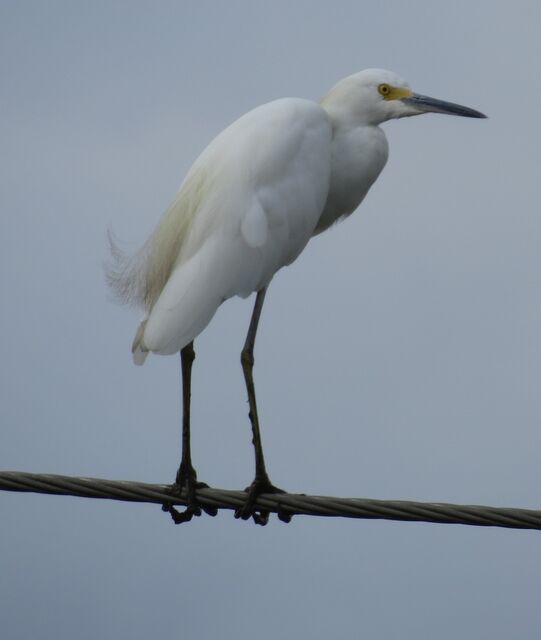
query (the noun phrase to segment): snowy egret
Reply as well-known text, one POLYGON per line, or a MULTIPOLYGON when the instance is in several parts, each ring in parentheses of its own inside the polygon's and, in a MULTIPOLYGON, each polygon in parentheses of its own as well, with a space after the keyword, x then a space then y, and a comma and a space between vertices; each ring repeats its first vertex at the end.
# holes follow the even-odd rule
POLYGON ((121 301, 141 305, 145 312, 132 345, 134 363, 142 364, 149 352, 168 355, 180 351, 183 389, 183 442, 181 462, 175 483, 187 492, 187 509, 183 514, 170 510, 176 522, 186 521, 201 513, 196 497, 197 480, 190 453, 190 394, 194 339, 204 330, 223 301, 235 295, 246 297, 256 292, 255 304, 241 359, 247 389, 255 455, 255 478, 249 488, 245 506, 235 515, 265 525, 269 514, 254 507, 258 494, 281 491, 271 484, 264 463, 253 378, 253 348, 266 290, 276 272, 296 259, 311 238, 356 210, 385 165, 388 154, 387 138, 379 125, 388 120, 432 112, 484 119, 484 115, 470 108, 413 93, 408 83, 390 71, 369 68, 339 81, 319 103, 297 98, 278 99, 248 112, 217 136, 193 164, 177 195, 148 240, 134 256, 126 257, 112 244, 113 263, 108 272, 108 280, 121 301))

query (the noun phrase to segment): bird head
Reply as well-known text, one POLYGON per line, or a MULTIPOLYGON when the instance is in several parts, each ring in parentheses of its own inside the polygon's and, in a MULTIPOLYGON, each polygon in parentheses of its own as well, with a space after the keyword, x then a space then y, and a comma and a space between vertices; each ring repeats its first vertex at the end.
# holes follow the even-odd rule
POLYGON ((393 72, 380 69, 368 69, 340 80, 322 100, 321 104, 332 114, 354 126, 365 124, 376 125, 391 119, 412 116, 430 112, 476 118, 485 118, 486 116, 478 111, 464 106, 414 93, 409 84, 393 72))

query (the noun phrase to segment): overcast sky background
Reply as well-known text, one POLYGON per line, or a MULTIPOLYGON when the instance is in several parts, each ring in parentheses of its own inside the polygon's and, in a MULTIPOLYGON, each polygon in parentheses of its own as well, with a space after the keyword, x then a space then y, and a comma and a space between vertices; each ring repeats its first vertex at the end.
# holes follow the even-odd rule
MULTIPOLYGON (((279 273, 269 289, 256 349, 256 380, 268 468, 274 483, 293 492, 530 507, 541 507, 541 345, 541 220, 539 208, 541 88, 539 82, 541 3, 532 1, 225 2, 4 1, 0 3, 1 368, 0 395, 0 469, 172 482, 178 463, 180 436, 179 366, 176 358, 150 357, 143 368, 133 367, 129 351, 139 313, 113 304, 101 270, 107 254, 106 230, 111 226, 127 247, 135 249, 153 228, 197 154, 225 126, 255 105, 286 95, 318 99, 341 77, 377 65, 400 73, 419 92, 479 108, 491 117, 485 121, 431 115, 386 124, 391 151, 388 165, 360 209, 352 218, 311 242, 297 263, 279 273)), ((0 492, 0 612, 2 639, 231 638, 482 638, 537 637, 541 620, 541 533, 468 527, 296 517, 288 526, 273 518, 266 528, 235 520, 229 511, 176 528, 158 506, 0 492)), ((253 303, 236 299, 224 304, 198 342, 193 384, 193 456, 200 478, 217 487, 243 488, 252 480, 253 462, 239 354, 253 303)))

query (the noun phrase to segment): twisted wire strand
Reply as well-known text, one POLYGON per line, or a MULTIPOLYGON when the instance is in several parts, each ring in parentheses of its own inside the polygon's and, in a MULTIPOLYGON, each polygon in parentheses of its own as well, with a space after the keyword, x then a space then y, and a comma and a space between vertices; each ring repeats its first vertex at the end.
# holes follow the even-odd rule
MULTIPOLYGON (((519 529, 541 529, 541 510, 406 501, 312 496, 301 494, 262 494, 255 505, 263 510, 282 514, 393 520, 503 527, 519 529)), ((0 490, 19 492, 27 492, 174 505, 186 505, 185 494, 175 492, 173 485, 159 484, 46 474, 41 474, 12 471, 0 471, 0 490)), ((241 508, 246 499, 246 492, 212 488, 197 489, 197 498, 203 507, 235 510, 241 508)))

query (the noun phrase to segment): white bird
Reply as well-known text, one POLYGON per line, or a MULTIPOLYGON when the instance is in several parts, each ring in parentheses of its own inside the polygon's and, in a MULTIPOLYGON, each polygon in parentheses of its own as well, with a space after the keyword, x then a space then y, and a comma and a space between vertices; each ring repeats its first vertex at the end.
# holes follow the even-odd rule
POLYGON ((387 120, 431 112, 483 118, 479 111, 413 93, 408 83, 390 71, 369 68, 339 81, 318 103, 296 97, 277 100, 251 110, 219 134, 208 146, 191 167, 177 195, 142 248, 132 257, 123 256, 112 243, 113 262, 107 278, 120 300, 142 306, 145 314, 132 344, 135 364, 142 364, 149 352, 166 355, 181 352, 183 383, 183 453, 175 484, 187 493, 187 510, 182 514, 170 509, 176 523, 200 514, 195 491, 198 485, 190 454, 190 384, 194 339, 204 330, 221 304, 232 296, 246 297, 257 291, 256 302, 241 359, 248 392, 257 470, 244 508, 235 515, 265 525, 269 514, 254 507, 259 494, 278 490, 269 481, 264 462, 252 374, 254 340, 266 290, 276 271, 296 260, 310 239, 357 209, 388 160, 388 142, 380 125, 387 120))

